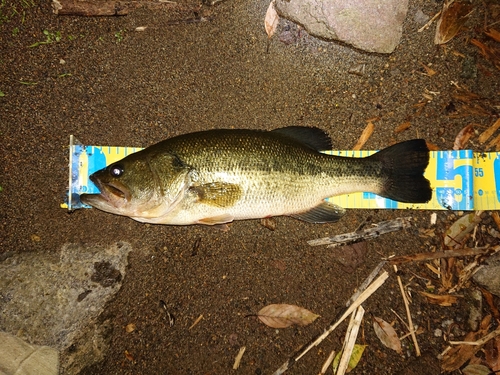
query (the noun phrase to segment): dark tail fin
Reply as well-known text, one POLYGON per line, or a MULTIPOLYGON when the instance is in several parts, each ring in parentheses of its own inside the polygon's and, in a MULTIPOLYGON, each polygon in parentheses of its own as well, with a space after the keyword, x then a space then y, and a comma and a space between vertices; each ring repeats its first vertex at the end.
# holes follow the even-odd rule
POLYGON ((382 150, 374 155, 370 156, 370 159, 378 161, 382 163, 383 175, 387 176, 383 191, 378 194, 382 196, 396 201, 408 203, 424 203, 429 201, 432 196, 432 190, 430 186, 430 182, 423 176, 423 174, 429 162, 429 150, 424 139, 417 139, 399 143, 382 150))

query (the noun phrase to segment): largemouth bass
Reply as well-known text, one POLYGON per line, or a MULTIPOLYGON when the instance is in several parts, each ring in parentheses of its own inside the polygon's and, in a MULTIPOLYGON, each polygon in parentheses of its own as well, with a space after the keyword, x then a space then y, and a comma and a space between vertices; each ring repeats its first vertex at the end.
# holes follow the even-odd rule
POLYGON ((165 140, 126 157, 92 174, 90 178, 100 190, 100 194, 82 194, 81 201, 106 212, 130 217, 140 222, 177 225, 202 224, 211 225, 222 224, 237 220, 287 215, 309 222, 320 223, 337 221, 344 213, 344 209, 325 201, 327 197, 360 191, 371 192, 400 202, 423 203, 431 200, 432 192, 430 182, 422 175, 429 162, 429 151, 424 140, 418 139, 399 143, 365 158, 351 158, 328 155, 320 152, 332 148, 330 139, 320 128, 288 127, 269 131, 220 129, 186 134, 165 140))

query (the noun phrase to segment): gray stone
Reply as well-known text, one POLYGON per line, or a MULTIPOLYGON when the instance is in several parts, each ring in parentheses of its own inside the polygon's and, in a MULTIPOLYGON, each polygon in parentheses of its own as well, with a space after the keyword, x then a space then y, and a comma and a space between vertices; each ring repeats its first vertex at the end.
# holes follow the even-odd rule
MULTIPOLYGON (((106 302, 120 289, 126 270, 128 255, 132 248, 126 243, 119 243, 108 247, 67 244, 57 253, 24 253, 15 255, 0 263, 0 330, 10 333, 32 344, 52 347, 61 352, 61 369, 64 374, 77 374, 82 368, 102 359, 108 346, 105 333, 107 326, 97 323, 97 319, 103 310, 106 302)), ((0 357, 0 369, 3 363, 0 357)))
POLYGON ((275 7, 281 16, 301 25, 312 35, 329 40, 338 40, 352 45, 357 48, 370 52, 385 53, 393 52, 400 40, 402 33, 402 25, 408 9, 408 0, 276 0, 275 7))
POLYGON ((473 278, 474 282, 475 282, 483 287, 493 294, 500 296, 500 253, 496 253, 488 258, 483 266, 474 274, 473 278))
POLYGON ((27 343, 19 338, 4 332, 0 332, 0 375, 59 375, 59 354, 57 350, 46 346, 31 345, 27 343))

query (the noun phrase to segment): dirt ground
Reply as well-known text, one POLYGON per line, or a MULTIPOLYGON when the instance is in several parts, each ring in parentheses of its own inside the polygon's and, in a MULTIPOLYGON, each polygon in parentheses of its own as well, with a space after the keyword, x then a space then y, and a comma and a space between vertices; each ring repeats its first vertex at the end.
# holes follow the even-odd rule
MULTIPOLYGON (((423 25, 415 20, 418 9, 432 17, 443 6, 441 1, 411 0, 401 43, 392 55, 367 54, 338 43, 317 40, 284 20, 269 44, 262 24, 268 0, 227 0, 211 8, 187 2, 154 10, 142 8, 127 16, 92 18, 52 15, 49 2, 8 0, 2 8, 3 22, 0 28, 0 115, 1 132, 0 255, 3 259, 16 252, 54 252, 67 242, 108 244, 126 240, 133 246, 123 287, 101 316, 102 324, 108 324, 111 347, 104 361, 84 370, 81 374, 268 374, 276 371, 285 360, 313 337, 320 334, 382 257, 442 249, 442 234, 455 218, 454 213, 439 211, 434 237, 421 236, 421 230, 430 228, 430 212, 350 210, 338 224, 315 225, 284 217, 276 218, 276 231, 267 230, 258 220, 233 223, 228 233, 201 226, 179 227, 147 225, 92 209, 69 213, 58 206, 64 200, 67 178, 69 134, 73 134, 84 144, 102 145, 145 146, 175 135, 212 128, 272 129, 289 125, 317 126, 331 134, 335 150, 352 148, 370 118, 375 118, 375 132, 364 148, 379 149, 401 140, 421 137, 443 149, 451 149, 458 131, 472 122, 480 133, 498 116, 499 72, 469 41, 471 37, 484 41, 483 24, 491 22, 488 2, 479 4, 463 31, 444 48, 434 46, 434 26, 421 33, 416 31, 423 25), (415 218, 412 229, 386 235, 366 243, 366 248, 344 264, 340 260, 343 249, 309 248, 307 240, 353 231, 370 215, 372 223, 410 214, 415 218), (250 315, 271 303, 287 303, 304 307, 322 316, 310 326, 277 330, 269 328, 250 315), (458 93, 457 85, 479 95, 483 112, 471 113, 452 95, 458 93), (238 371, 231 368, 241 346, 247 347, 238 371), (395 135, 394 128, 410 120, 410 129, 395 135), (349 73, 361 64, 366 64, 363 75, 349 73), (29 46, 52 36, 54 43, 29 46), (166 311, 175 316, 175 325, 169 326, 166 311), (437 74, 429 76, 422 65, 431 67, 437 74), (125 327, 132 322, 137 328, 128 334, 125 327), (204 318, 190 329, 200 314, 204 318)), ((434 332, 450 319, 464 332, 468 332, 468 297, 449 308, 428 304, 417 292, 425 289, 424 278, 440 283, 424 264, 411 263, 400 268, 404 284, 413 289, 411 309, 415 324, 422 328, 418 338, 423 355, 417 359, 411 340, 405 338, 401 355, 383 346, 373 332, 371 314, 393 323, 400 336, 408 332, 393 312, 406 315, 394 272, 381 289, 364 304, 367 313, 357 342, 369 345, 353 374, 439 374, 438 355, 448 344, 434 332)), ((289 374, 317 374, 331 349, 340 350, 344 338, 345 324, 291 368, 289 374)), ((467 148, 482 149, 473 139, 467 148)))

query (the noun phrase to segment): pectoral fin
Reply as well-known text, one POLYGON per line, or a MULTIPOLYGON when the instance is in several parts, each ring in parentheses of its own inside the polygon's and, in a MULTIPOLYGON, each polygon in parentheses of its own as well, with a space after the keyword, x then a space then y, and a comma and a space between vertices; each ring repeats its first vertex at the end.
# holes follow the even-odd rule
POLYGON ((192 186, 190 189, 197 195, 197 202, 200 203, 223 208, 231 207, 241 198, 242 190, 240 185, 222 182, 211 182, 213 183, 204 184, 196 186, 192 186))
POLYGON ((289 215, 295 218, 308 222, 313 223, 318 223, 335 222, 339 220, 345 213, 345 209, 332 203, 326 202, 326 201, 308 211, 302 213, 289 215))
POLYGON ((223 214, 225 215, 221 215, 212 217, 205 218, 198 221, 197 224, 212 225, 218 225, 225 224, 234 220, 234 216, 227 214, 223 214))

